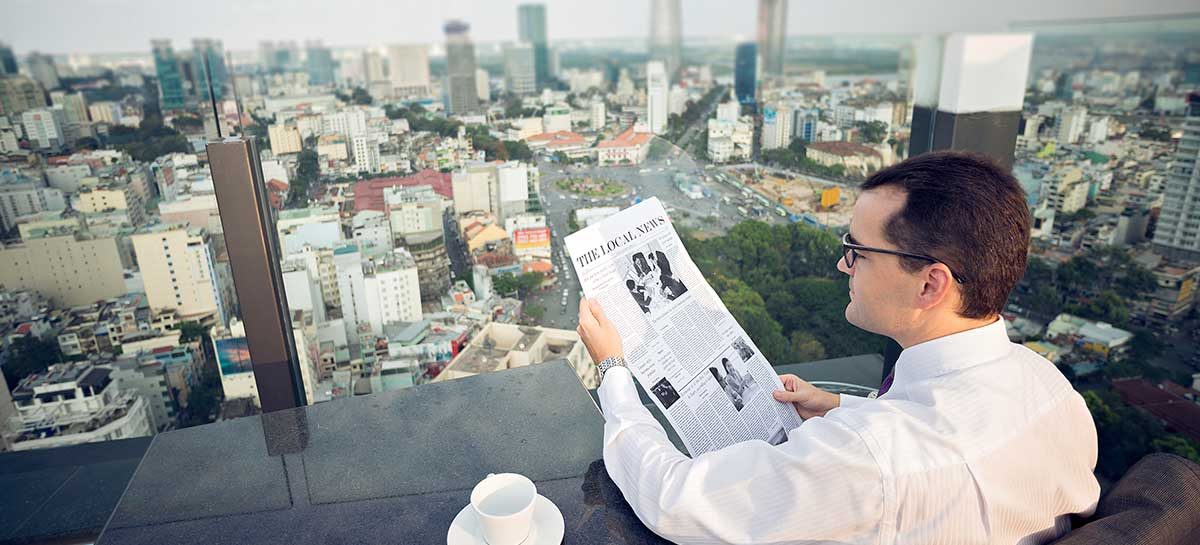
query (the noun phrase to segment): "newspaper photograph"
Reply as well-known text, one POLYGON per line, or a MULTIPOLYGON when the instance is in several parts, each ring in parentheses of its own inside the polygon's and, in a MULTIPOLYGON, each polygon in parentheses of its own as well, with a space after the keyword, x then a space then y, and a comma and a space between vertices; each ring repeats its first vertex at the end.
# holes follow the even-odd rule
POLYGON ((622 337, 626 361, 637 381, 666 416, 692 456, 747 440, 763 440, 775 445, 786 441, 787 432, 802 423, 792 406, 774 401, 771 392, 784 387, 770 364, 732 316, 690 258, 659 199, 651 198, 566 237, 565 244, 585 295, 597 300, 622 337))

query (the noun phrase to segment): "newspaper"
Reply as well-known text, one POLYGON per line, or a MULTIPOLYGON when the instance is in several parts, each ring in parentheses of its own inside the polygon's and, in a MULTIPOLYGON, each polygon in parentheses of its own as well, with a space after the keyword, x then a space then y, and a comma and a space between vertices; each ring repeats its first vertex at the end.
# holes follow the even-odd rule
POLYGON ((761 440, 778 445, 786 440, 787 432, 802 423, 792 406, 774 401, 771 392, 782 388, 781 381, 759 349, 732 316, 689 257, 658 198, 651 198, 567 237, 565 243, 585 295, 597 300, 622 337, 626 361, 634 376, 666 416, 692 456, 748 440, 761 440))

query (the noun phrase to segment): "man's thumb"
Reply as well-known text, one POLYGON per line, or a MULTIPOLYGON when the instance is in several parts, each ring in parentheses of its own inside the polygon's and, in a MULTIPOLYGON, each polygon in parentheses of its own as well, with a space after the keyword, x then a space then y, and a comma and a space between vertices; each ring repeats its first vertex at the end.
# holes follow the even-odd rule
POLYGON ((775 400, 780 402, 795 403, 801 402, 803 397, 801 393, 782 390, 777 390, 772 393, 775 400))

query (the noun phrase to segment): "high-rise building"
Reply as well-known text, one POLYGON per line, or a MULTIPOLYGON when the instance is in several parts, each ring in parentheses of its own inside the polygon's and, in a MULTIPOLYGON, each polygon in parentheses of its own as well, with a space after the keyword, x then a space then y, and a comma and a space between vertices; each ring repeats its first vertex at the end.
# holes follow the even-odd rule
POLYGON ((15 55, 11 46, 4 42, 0 42, 0 76, 10 76, 18 74, 18 67, 15 55))
POLYGON ((31 109, 23 112, 21 119, 27 138, 36 149, 47 150, 52 150, 61 148, 68 144, 64 130, 66 125, 66 117, 64 109, 60 107, 31 109))
POLYGON ((413 97, 421 97, 429 95, 430 79, 428 49, 426 45, 417 44, 413 45, 393 45, 388 47, 389 74, 394 93, 398 98, 413 97))
POLYGON ((59 88, 61 84, 53 56, 34 52, 29 54, 27 61, 28 66, 31 76, 43 86, 47 90, 51 90, 59 88))
POLYGON ((1060 116, 1058 123, 1058 127, 1057 140, 1059 144, 1073 144, 1078 143, 1085 131, 1087 124, 1087 109, 1081 106, 1064 109, 1060 116))
POLYGON ((366 296, 367 316, 373 333, 378 336, 383 335, 383 325, 392 323, 420 321, 422 317, 420 289, 417 264, 411 254, 405 248, 397 248, 391 252, 371 259, 364 263, 365 273, 363 283, 366 296))
POLYGON ((1154 247, 1167 257, 1200 264, 1200 169, 1196 166, 1200 158, 1200 93, 1191 93, 1188 98, 1187 113, 1183 127, 1183 134, 1178 144, 1174 165, 1168 174, 1163 205, 1154 235, 1154 247))
POLYGON ((738 102, 742 104, 755 104, 757 95, 758 59, 756 43, 751 42, 738 44, 736 49, 734 74, 735 82, 735 94, 738 102))
POLYGON ((325 114, 322 118, 322 128, 324 133, 329 134, 334 133, 349 136, 357 136, 366 133, 367 121, 366 112, 358 108, 353 109, 344 109, 336 113, 325 114))
POLYGON ((786 33, 787 7, 789 0, 759 0, 756 25, 758 49, 762 57, 763 71, 764 75, 777 76, 782 76, 784 72, 784 57, 786 33))
POLYGON ((200 229, 158 224, 130 236, 139 269, 142 275, 148 302, 152 312, 175 311, 181 320, 224 325, 226 317, 209 241, 208 235, 200 229))
POLYGON ((380 161, 379 144, 375 139, 369 136, 354 136, 351 143, 355 167, 360 171, 375 173, 379 172, 381 166, 380 161))
POLYGON ((650 18, 649 59, 663 61, 669 80, 674 78, 682 64, 681 7, 681 0, 652 0, 650 6, 651 11, 650 18))
POLYGON ((319 41, 308 41, 306 45, 306 54, 305 69, 309 76, 309 83, 315 85, 332 85, 335 81, 335 66, 331 51, 319 41))
POLYGON ((455 212, 460 215, 475 211, 483 211, 495 215, 499 215, 498 190, 498 181, 495 166, 486 164, 474 164, 466 167, 459 171, 454 172, 452 176, 452 192, 455 212))
POLYGON ((647 84, 647 122, 652 133, 657 134, 663 134, 667 129, 667 124, 669 105, 669 79, 663 61, 652 60, 646 64, 647 84))
POLYGON ((479 108, 475 51, 469 35, 469 24, 459 20, 450 20, 443 26, 446 35, 447 71, 445 91, 446 95, 446 108, 449 113, 458 115, 478 112, 479 108))
POLYGON ((87 443, 153 435, 155 431, 153 421, 143 397, 127 389, 111 377, 112 370, 85 362, 55 364, 42 373, 33 374, 23 379, 13 390, 13 397, 17 402, 17 417, 12 428, 6 421, 4 432, 12 435, 8 438, 13 451, 61 447, 87 443))
POLYGON ((47 106, 43 89, 35 80, 22 76, 8 76, 0 78, 0 116, 5 116, 22 113, 27 110, 47 106))
POLYGON ((761 150, 784 148, 789 145, 792 131, 793 112, 788 106, 770 105, 763 108, 761 150))
POLYGON ((522 42, 513 44, 506 44, 504 48, 505 72, 505 86, 507 91, 519 95, 527 95, 535 93, 538 89, 536 74, 536 55, 533 45, 522 42))
POLYGON ((268 136, 273 155, 281 155, 302 152, 302 140, 299 131, 294 125, 282 124, 273 124, 268 127, 268 136))
POLYGON ((427 185, 401 186, 384 189, 384 196, 387 216, 393 241, 402 239, 406 235, 431 231, 441 229, 444 210, 444 199, 433 191, 432 187, 427 185))
POLYGON ((410 234, 397 241, 397 245, 405 248, 411 253, 417 264, 421 295, 422 301, 437 301, 450 288, 450 262, 447 251, 444 230, 440 228, 432 231, 410 234))
POLYGON ((598 100, 592 104, 590 109, 591 113, 590 120, 591 128, 594 130, 601 130, 606 124, 606 117, 607 113, 606 108, 606 104, 602 101, 598 100))
POLYGON ((95 238, 83 232, 32 237, 20 243, 8 243, 0 247, 0 284, 9 289, 28 289, 36 291, 50 299, 56 306, 64 308, 93 303, 97 301, 119 296, 125 293, 123 270, 117 243, 114 238, 95 238))
POLYGON ((169 40, 152 40, 151 42, 159 91, 159 105, 162 110, 182 109, 185 105, 186 97, 184 90, 182 70, 169 40))
POLYGON ((270 41, 261 41, 259 45, 259 59, 263 66, 270 72, 288 71, 297 67, 299 62, 299 45, 293 41, 274 42, 270 41))
POLYGON ((538 89, 545 87, 552 77, 550 69, 550 59, 546 27, 545 4, 523 4, 518 6, 518 39, 522 42, 528 43, 532 48, 535 84, 538 89))
POLYGON ((477 67, 475 80, 476 84, 476 92, 478 99, 481 103, 487 103, 490 99, 490 80, 489 75, 485 69, 477 67))
POLYGON ((363 64, 364 84, 370 86, 378 82, 383 82, 387 80, 387 72, 385 66, 385 58, 380 52, 371 50, 364 51, 362 60, 363 64))
POLYGON ((88 107, 82 93, 77 92, 71 93, 60 90, 51 92, 51 100, 54 106, 61 106, 64 111, 65 119, 66 123, 73 124, 89 123, 88 107))
POLYGON ((359 324, 369 322, 369 316, 367 310, 367 294, 365 288, 361 253, 355 244, 347 244, 334 249, 333 258, 337 270, 338 286, 340 297, 339 302, 347 333, 354 334, 357 330, 359 324))
POLYGON ((208 105, 210 100, 209 89, 210 83, 213 90, 213 95, 217 100, 221 100, 227 96, 227 87, 229 80, 229 74, 225 61, 222 41, 214 39, 198 38, 193 40, 193 60, 197 74, 197 95, 208 105))
POLYGON ((48 211, 60 211, 66 209, 66 202, 60 189, 53 187, 47 187, 47 183, 39 177, 24 176, 12 171, 0 172, 0 231, 10 230, 18 224, 21 217, 48 211))

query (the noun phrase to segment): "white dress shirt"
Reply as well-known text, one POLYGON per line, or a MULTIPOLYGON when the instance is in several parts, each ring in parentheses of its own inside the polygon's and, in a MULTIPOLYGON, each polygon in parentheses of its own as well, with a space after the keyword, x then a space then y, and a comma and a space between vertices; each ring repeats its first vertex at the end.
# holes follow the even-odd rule
POLYGON ((1068 514, 1092 514, 1101 492, 1093 473, 1097 457, 1097 431, 1083 399, 1051 363, 1025 347, 1009 342, 1002 319, 993 324, 912 346, 900 354, 892 388, 876 400, 842 395, 840 407, 801 423, 779 447, 760 441, 743 442, 690 459, 673 447, 662 427, 640 402, 628 368, 608 370, 598 391, 606 420, 603 454, 608 472, 638 516, 656 534, 681 544, 722 543, 989 544, 1044 543, 1070 530, 1068 514))

